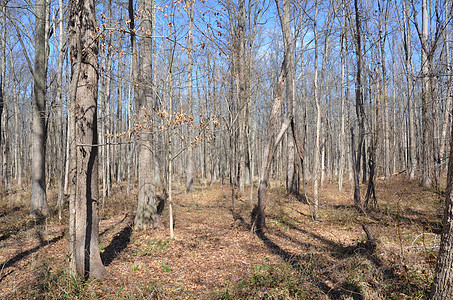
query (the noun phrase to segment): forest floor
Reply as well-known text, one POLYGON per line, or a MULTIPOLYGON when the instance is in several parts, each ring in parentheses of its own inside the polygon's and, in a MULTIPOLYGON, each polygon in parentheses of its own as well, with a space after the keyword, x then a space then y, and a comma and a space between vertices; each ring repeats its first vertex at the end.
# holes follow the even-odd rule
MULTIPOLYGON (((309 205, 285 194, 283 185, 272 181, 267 208, 267 228, 264 234, 251 234, 249 193, 247 188, 237 202, 237 214, 234 220, 231 210, 231 191, 229 186, 217 184, 196 188, 192 193, 185 193, 182 187, 177 187, 174 197, 175 239, 169 239, 167 206, 161 216, 165 226, 160 229, 136 232, 131 229, 136 202, 135 194, 126 195, 125 185, 114 186, 111 197, 105 199, 105 215, 100 224, 101 255, 109 275, 104 281, 89 280, 85 282, 67 276, 68 256, 68 210, 64 211, 63 222, 55 215, 40 224, 28 217, 30 190, 4 191, 0 204, 0 299, 28 298, 71 299, 270 299, 426 299, 432 279, 439 244, 444 200, 443 194, 419 187, 418 182, 409 182, 401 175, 387 181, 377 180, 376 187, 378 201, 377 208, 363 215, 354 210, 351 186, 347 183, 341 193, 336 184, 326 183, 320 192, 320 217, 315 221, 311 218, 309 205), (362 225, 366 226, 374 237, 376 245, 368 241, 362 225)), ((56 208, 56 192, 49 191, 49 203, 56 208)))

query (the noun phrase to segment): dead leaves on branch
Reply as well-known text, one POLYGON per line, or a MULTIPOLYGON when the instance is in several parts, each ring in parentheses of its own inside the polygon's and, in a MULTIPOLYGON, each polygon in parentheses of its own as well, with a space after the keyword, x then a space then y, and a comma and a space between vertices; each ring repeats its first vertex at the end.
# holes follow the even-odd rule
POLYGON ((144 134, 174 134, 183 142, 188 144, 192 147, 196 147, 198 143, 205 141, 209 142, 215 138, 214 132, 214 128, 218 127, 220 123, 215 115, 195 117, 184 112, 183 108, 174 112, 163 109, 152 108, 152 111, 143 106, 140 112, 133 114, 133 126, 125 131, 114 134, 105 134, 106 139, 117 139, 122 140, 127 139, 131 140, 133 136, 139 137, 144 134), (184 128, 191 129, 186 131, 191 133, 182 133, 184 128))

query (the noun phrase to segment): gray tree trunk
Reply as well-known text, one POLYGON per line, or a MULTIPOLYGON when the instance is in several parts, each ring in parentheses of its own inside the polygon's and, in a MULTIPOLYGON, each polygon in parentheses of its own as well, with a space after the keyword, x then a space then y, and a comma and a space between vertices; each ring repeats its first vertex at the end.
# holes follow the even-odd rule
POLYGON ((47 0, 39 0, 36 2, 35 15, 35 49, 34 68, 33 75, 34 79, 33 102, 33 120, 32 165, 32 193, 30 209, 30 215, 34 217, 47 216, 50 212, 46 198, 45 156, 46 146, 46 98, 46 44, 45 35, 47 4, 47 0))
MULTIPOLYGON (((138 150, 138 164, 138 205, 135 220, 135 229, 142 230, 159 227, 162 225, 160 218, 157 212, 153 173, 153 167, 152 139, 153 135, 145 129, 140 132, 138 150)), ((136 108, 138 112, 138 117, 140 121, 146 122, 147 119, 146 114, 151 114, 153 106, 153 57, 152 53, 153 45, 153 39, 152 34, 154 25, 152 23, 154 12, 154 0, 143 0, 139 2, 140 8, 139 10, 143 11, 140 27, 142 27, 144 35, 140 39, 139 43, 140 53, 142 60, 140 64, 140 71, 139 85, 140 89, 139 94, 136 100, 136 108)))
POLYGON ((430 186, 432 183, 432 165, 431 161, 432 151, 430 142, 432 137, 432 122, 430 114, 430 99, 431 101, 430 92, 429 72, 430 70, 429 66, 428 47, 429 22, 428 11, 428 0, 422 0, 422 22, 421 49, 422 53, 421 58, 422 80, 422 150, 422 177, 421 186, 430 186))
MULTIPOLYGON (((187 0, 187 12, 189 21, 188 42, 187 48, 188 54, 188 66, 187 71, 188 91, 188 99, 187 99, 189 107, 190 107, 189 114, 193 114, 193 82, 192 78, 193 66, 193 24, 195 0, 187 0)), ((186 188, 189 192, 193 190, 193 171, 194 161, 193 148, 189 145, 187 153, 186 188)), ((189 136, 192 132, 189 126, 189 136)))
POLYGON ((0 187, 3 181, 3 177, 5 176, 3 168, 3 148, 4 150, 3 132, 4 128, 2 126, 3 119, 2 119, 4 108, 5 101, 3 93, 4 87, 5 65, 6 60, 5 57, 5 49, 6 27, 6 1, 2 1, 0 7, 1 11, 0 22, 1 27, 0 38, 0 187))
POLYGON ((415 171, 417 166, 415 129, 416 127, 414 102, 412 90, 413 87, 412 82, 412 40, 411 27, 409 15, 409 5, 407 0, 403 0, 404 30, 404 37, 403 41, 404 43, 405 59, 406 77, 407 93, 408 117, 408 140, 409 147, 408 156, 408 171, 407 173, 410 180, 413 180, 415 177, 415 171))
POLYGON ((444 217, 444 225, 442 235, 440 248, 434 277, 434 280, 431 291, 431 299, 436 300, 453 299, 453 201, 452 196, 453 174, 453 137, 453 129, 452 131, 450 141, 450 149, 447 180, 444 217))
POLYGON ((58 139, 59 143, 57 147, 58 147, 58 183, 58 198, 57 202, 59 219, 61 220, 62 216, 62 212, 64 199, 65 157, 65 148, 63 134, 63 126, 64 122, 63 117, 63 62, 65 54, 64 43, 64 13, 63 1, 59 0, 59 20, 58 27, 59 25, 58 47, 59 51, 58 55, 57 94, 57 122, 58 130, 61 134, 58 139))
POLYGON ((340 123, 339 148, 340 152, 339 154, 340 156, 338 178, 339 191, 342 191, 343 181, 343 177, 345 166, 345 106, 345 102, 347 91, 345 86, 346 82, 345 73, 345 67, 346 63, 345 54, 346 38, 347 34, 346 27, 346 1, 344 0, 342 2, 342 11, 343 15, 342 20, 341 48, 340 50, 341 56, 341 102, 340 123))
POLYGON ((76 171, 77 177, 74 210, 75 208, 75 246, 74 251, 75 265, 77 273, 85 278, 90 277, 101 279, 107 274, 100 257, 99 244, 99 230, 98 207, 99 194, 98 185, 98 146, 97 117, 98 71, 98 43, 96 31, 95 5, 93 0, 70 2, 70 44, 72 73, 71 80, 75 95, 75 145, 74 153, 77 163, 76 171))
MULTIPOLYGON (((355 173, 354 177, 359 177, 360 171, 360 163, 362 158, 362 154, 364 148, 365 128, 365 113, 363 105, 362 82, 362 67, 363 59, 361 39, 361 24, 359 8, 358 4, 358 0, 354 0, 355 16, 355 31, 356 56, 357 64, 356 76, 355 93, 356 101, 355 105, 358 122, 359 136, 359 140, 357 148, 357 154, 353 168, 355 168, 355 173)), ((354 179, 355 187, 354 201, 356 207, 361 211, 360 190, 358 186, 358 180, 354 179)), ((364 159, 363 176, 366 181, 366 163, 364 159)))
POLYGON ((315 15, 313 27, 314 27, 314 38, 315 42, 314 57, 315 64, 314 65, 314 98, 316 109, 316 131, 315 138, 314 159, 313 166, 314 184, 313 188, 314 208, 313 216, 316 220, 318 213, 319 202, 318 195, 320 171, 320 157, 321 123, 321 107, 319 98, 318 83, 318 40, 317 22, 318 10, 318 1, 316 1, 315 15))
MULTIPOLYGON (((291 32, 291 27, 290 4, 283 4, 283 19, 281 19, 282 27, 282 33, 284 37, 284 42, 285 52, 288 52, 287 72, 286 87, 286 98, 288 115, 293 116, 295 115, 295 105, 294 101, 295 85, 295 67, 293 45, 292 41, 293 39, 291 32)), ((286 186, 286 194, 297 194, 297 183, 295 169, 295 146, 293 138, 292 129, 289 127, 287 134, 287 148, 288 150, 287 154, 288 158, 287 163, 286 186)))

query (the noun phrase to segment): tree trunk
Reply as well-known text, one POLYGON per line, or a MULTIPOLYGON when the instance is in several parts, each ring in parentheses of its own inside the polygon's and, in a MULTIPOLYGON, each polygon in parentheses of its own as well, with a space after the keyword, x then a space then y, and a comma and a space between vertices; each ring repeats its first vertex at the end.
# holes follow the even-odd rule
POLYGON ((431 101, 430 92, 429 72, 428 43, 429 26, 428 9, 428 0, 422 0, 422 34, 421 38, 422 48, 421 62, 422 76, 422 148, 422 178, 421 185, 426 187, 432 185, 432 176, 431 172, 432 162, 432 150, 430 141, 433 133, 430 112, 430 99, 431 101))
POLYGON ((360 173, 360 168, 362 156, 364 164, 362 170, 364 181, 366 181, 366 166, 364 146, 365 142, 365 113, 363 104, 362 83, 362 67, 363 59, 361 39, 361 24, 359 8, 358 4, 358 0, 354 0, 355 14, 356 18, 355 23, 356 30, 355 34, 356 54, 357 65, 356 76, 355 94, 356 100, 356 105, 355 105, 358 122, 359 136, 359 140, 357 148, 357 156, 356 163, 355 167, 357 172, 360 173))
MULTIPOLYGON (((153 135, 146 129, 140 131, 138 150, 139 161, 138 180, 138 205, 135 220, 135 229, 143 229, 160 227, 162 224, 158 214, 154 186, 153 169, 154 163, 152 149, 152 141, 153 135)), ((142 27, 144 35, 139 42, 140 54, 142 58, 140 65, 140 73, 139 84, 140 90, 136 101, 139 121, 144 122, 148 122, 147 114, 152 114, 153 102, 153 57, 152 53, 153 45, 153 39, 152 35, 154 24, 152 24, 152 20, 154 12, 154 0, 141 0, 139 11, 143 11, 140 27, 142 27)))
POLYGON ((46 198, 45 156, 46 148, 46 94, 46 47, 45 32, 47 4, 47 0, 40 0, 36 2, 35 19, 35 49, 34 68, 33 75, 34 79, 33 102, 33 128, 32 157, 32 193, 30 211, 31 216, 36 217, 47 216, 50 212, 46 198))
MULTIPOLYGON (((188 42, 187 48, 188 54, 188 67, 187 71, 188 91, 187 90, 188 96, 189 114, 193 114, 193 82, 192 78, 193 66, 193 26, 194 10, 195 0, 186 0, 187 11, 189 21, 188 42)), ((189 146, 187 153, 186 189, 189 191, 193 191, 193 171, 194 159, 193 150, 192 146, 189 146)), ((190 125, 188 129, 190 135, 192 134, 190 125)))
POLYGON ((6 61, 5 54, 6 22, 6 1, 1 1, 0 7, 1 11, 0 22, 1 27, 0 38, 0 187, 3 181, 3 178, 5 175, 3 171, 3 147, 4 149, 3 132, 4 128, 2 126, 3 119, 2 119, 4 107, 4 91, 3 93, 5 79, 4 79, 6 67, 5 65, 6 61))
POLYGON ((340 150, 339 157, 340 155, 338 178, 339 191, 342 192, 343 181, 343 177, 345 166, 345 102, 347 94, 347 90, 345 86, 346 83, 345 70, 346 61, 345 56, 346 55, 345 51, 347 31, 346 30, 346 0, 342 0, 342 11, 343 15, 342 20, 341 48, 340 50, 341 54, 341 101, 340 124, 339 146, 340 150))
POLYGON ((444 217, 444 224, 438 258, 434 278, 434 280, 431 291, 431 299, 436 300, 453 299, 453 276, 452 278, 453 271, 453 201, 452 196, 453 174, 453 127, 450 139, 450 149, 447 180, 444 217))
MULTIPOLYGON (((293 45, 292 41, 293 39, 291 32, 291 25, 290 4, 284 2, 283 9, 283 19, 281 20, 282 30, 284 41, 285 52, 288 52, 287 72, 288 76, 286 80, 286 98, 288 114, 290 116, 294 116, 295 114, 294 92, 295 88, 295 67, 293 45)), ((292 129, 290 128, 287 133, 287 147, 288 151, 287 154, 288 158, 287 162, 286 185, 286 194, 297 194, 297 185, 295 169, 295 147, 293 138, 292 129)))
POLYGON ((356 156, 357 158, 355 151, 355 143, 353 127, 351 127, 351 143, 352 163, 354 182, 354 204, 357 210, 362 211, 362 207, 360 194, 359 175, 358 166, 356 160, 356 156))
MULTIPOLYGON (((285 52, 284 58, 278 78, 274 95, 275 95, 269 120, 266 139, 264 147, 263 158, 261 163, 260 178, 258 189, 258 201, 252 212, 252 229, 254 228, 258 232, 262 232, 265 227, 265 210, 267 198, 267 190, 269 182, 270 167, 274 154, 276 148, 285 131, 285 122, 277 138, 274 137, 275 129, 279 115, 282 99, 283 90, 287 74, 287 64, 289 53, 285 52)), ((283 5, 289 5, 289 1, 285 0, 283 5)), ((280 0, 276 0, 277 7, 278 9, 280 0)), ((289 125, 289 121, 286 127, 286 129, 289 125)))
POLYGON ((62 218, 62 211, 64 202, 65 166, 65 148, 63 130, 64 119, 63 118, 63 62, 65 54, 64 43, 64 12, 63 1, 59 0, 59 23, 58 50, 59 48, 58 56, 57 91, 57 116, 58 132, 61 133, 59 137, 58 152, 58 201, 57 199, 59 220, 63 219, 62 218))
POLYGON ((314 159, 313 166, 314 182, 313 191, 314 205, 314 209, 313 218, 317 218, 318 214, 318 210, 319 202, 318 196, 320 169, 320 155, 321 125, 321 107, 319 98, 318 83, 318 36, 317 27, 318 5, 318 1, 316 1, 315 15, 314 22, 314 41, 315 39, 314 60, 314 97, 317 115, 316 116, 316 133, 315 138, 314 159))
POLYGON ((411 181, 415 178, 415 172, 417 165, 415 133, 416 126, 414 102, 412 90, 413 87, 412 82, 412 41, 411 26, 409 18, 409 10, 407 0, 403 0, 404 18, 404 44, 405 60, 406 76, 408 111, 408 136, 409 151, 408 168, 408 176, 411 181))
POLYGON ((99 231, 98 208, 99 193, 98 186, 98 148, 97 117, 98 71, 98 43, 96 29, 97 28, 94 9, 95 5, 93 0, 71 2, 70 21, 70 44, 72 73, 71 81, 75 82, 72 86, 75 90, 75 146, 74 153, 77 163, 76 171, 77 173, 75 203, 74 207, 75 211, 75 265, 77 273, 85 278, 90 277, 101 279, 107 274, 100 257, 99 244, 99 231))

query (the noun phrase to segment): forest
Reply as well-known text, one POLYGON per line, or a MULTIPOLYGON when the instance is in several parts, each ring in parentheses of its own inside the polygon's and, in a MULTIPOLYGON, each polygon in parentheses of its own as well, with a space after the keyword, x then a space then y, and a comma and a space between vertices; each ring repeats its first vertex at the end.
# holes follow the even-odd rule
POLYGON ((452 52, 453 40, 453 2, 449 0, 101 0, 0 0, 0 299, 437 299, 453 299, 453 85, 452 52))

